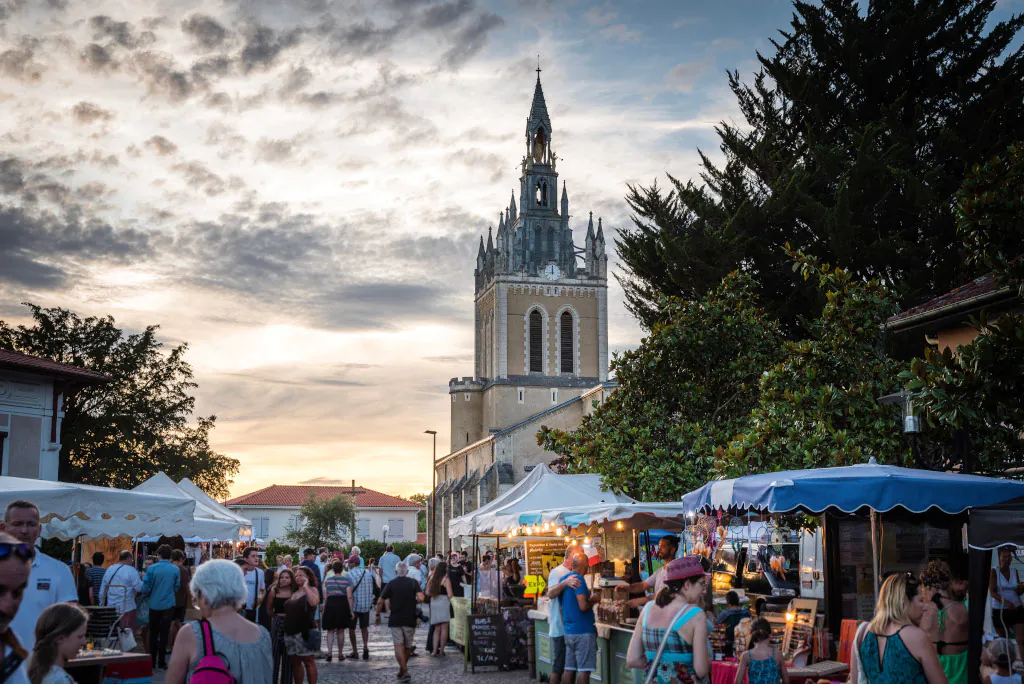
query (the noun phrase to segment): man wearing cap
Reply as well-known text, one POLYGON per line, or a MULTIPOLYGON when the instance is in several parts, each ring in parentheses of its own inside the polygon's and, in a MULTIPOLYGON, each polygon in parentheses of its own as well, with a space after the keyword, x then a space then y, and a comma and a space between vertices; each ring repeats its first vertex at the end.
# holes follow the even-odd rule
POLYGON ((549 635, 552 647, 552 670, 551 681, 557 684, 563 675, 565 663, 565 635, 561 609, 561 595, 567 587, 578 588, 582 581, 577 577, 572 576, 572 565, 574 555, 582 552, 581 547, 574 545, 569 545, 566 550, 564 562, 549 572, 546 594, 551 600, 549 619, 549 635))
MULTIPOLYGON (((659 541, 657 557, 662 561, 662 565, 658 570, 643 581, 630 584, 629 593, 633 594, 644 593, 652 589, 655 597, 665 583, 665 570, 669 562, 675 558, 679 545, 679 537, 672 535, 667 535, 659 541)), ((641 607, 651 600, 647 595, 632 599, 627 603, 632 607, 641 607)))
POLYGON ((589 569, 587 555, 581 552, 573 554, 572 565, 572 572, 568 577, 575 578, 580 582, 577 587, 568 586, 563 590, 560 603, 565 635, 565 665, 561 684, 588 684, 591 673, 596 671, 597 644, 597 636, 593 606, 600 598, 596 595, 592 595, 585 582, 584 575, 589 569))

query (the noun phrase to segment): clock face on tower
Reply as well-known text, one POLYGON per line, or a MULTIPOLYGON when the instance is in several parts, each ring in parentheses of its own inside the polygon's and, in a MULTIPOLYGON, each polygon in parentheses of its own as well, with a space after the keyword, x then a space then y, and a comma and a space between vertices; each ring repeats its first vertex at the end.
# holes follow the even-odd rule
POLYGON ((553 281, 559 278, 561 274, 559 267, 555 263, 550 263, 544 268, 543 274, 546 278, 553 281))

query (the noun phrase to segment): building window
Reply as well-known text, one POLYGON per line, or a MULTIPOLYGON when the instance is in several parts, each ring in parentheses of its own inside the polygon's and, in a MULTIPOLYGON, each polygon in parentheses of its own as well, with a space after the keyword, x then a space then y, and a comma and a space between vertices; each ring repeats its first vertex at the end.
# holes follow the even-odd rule
POLYGON ((556 405, 557 401, 557 396, 558 398, 557 390, 552 390, 551 395, 551 403, 556 405))
POLYGON ((560 360, 561 358, 560 371, 563 373, 574 373, 574 321, 570 312, 564 311, 560 318, 560 360))
POLYGON ((405 538, 404 529, 404 519, 389 518, 388 521, 389 530, 387 536, 389 540, 401 540, 405 538))
POLYGON ((542 317, 539 311, 533 310, 529 316, 529 372, 534 373, 539 373, 543 372, 543 346, 542 323, 542 317))
POLYGON ((525 390, 522 388, 518 388, 517 392, 518 394, 518 403, 520 404, 524 404, 525 402, 525 390))
POLYGON ((471 399, 471 395, 468 393, 467 393, 463 396, 465 397, 465 401, 469 402, 471 399))
POLYGON ((292 530, 297 531, 301 530, 302 524, 301 517, 294 515, 289 517, 288 530, 292 530))
POLYGON ((370 538, 370 522, 368 518, 357 518, 356 533, 357 540, 362 540, 370 538))
POLYGON ((265 517, 260 518, 255 518, 252 520, 253 524, 253 536, 265 540, 269 537, 269 518, 265 517))

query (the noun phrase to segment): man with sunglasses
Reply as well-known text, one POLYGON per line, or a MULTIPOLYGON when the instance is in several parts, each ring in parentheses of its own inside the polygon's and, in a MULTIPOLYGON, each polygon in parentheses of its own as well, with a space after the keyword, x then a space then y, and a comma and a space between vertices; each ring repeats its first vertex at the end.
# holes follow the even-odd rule
MULTIPOLYGON (((78 603, 78 594, 72 574, 67 564, 36 551, 32 561, 29 579, 20 608, 11 626, 23 646, 30 651, 35 643, 35 626, 40 615, 48 606, 64 602, 78 603)), ((33 548, 40 535, 41 529, 39 508, 29 501, 17 500, 8 505, 3 520, 0 524, 0 531, 10 534, 23 543, 33 548)))
POLYGON ((29 580, 31 569, 31 563, 36 551, 31 545, 25 544, 8 534, 0 532, 0 650, 0 684, 28 684, 29 680, 26 673, 25 664, 28 652, 20 643, 11 626, 19 610, 29 580))

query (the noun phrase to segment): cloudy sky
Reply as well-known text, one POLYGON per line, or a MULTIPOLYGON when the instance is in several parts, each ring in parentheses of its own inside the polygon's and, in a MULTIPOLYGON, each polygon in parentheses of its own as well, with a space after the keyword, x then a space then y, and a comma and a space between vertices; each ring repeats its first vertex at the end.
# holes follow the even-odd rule
MULTIPOLYGON (((539 53, 561 176, 567 183, 577 230, 591 209, 611 229, 626 223, 625 184, 693 174, 698 147, 715 152, 713 125, 736 115, 723 70, 752 71, 755 53, 789 17, 789 2, 769 0, 575 2, 546 0, 0 0, 0 318, 14 322, 24 317, 23 301, 113 317, 127 329, 158 323, 167 342, 187 341, 199 384, 199 412, 219 416, 214 446, 243 462, 232 492, 238 495, 272 483, 355 479, 369 487, 404 495, 430 488, 428 428, 438 429, 441 453, 448 442, 447 380, 471 372, 473 271, 477 237, 495 222, 515 186, 539 53)), ((616 350, 637 344, 641 332, 623 309, 621 291, 612 285, 610 342, 616 350)))

